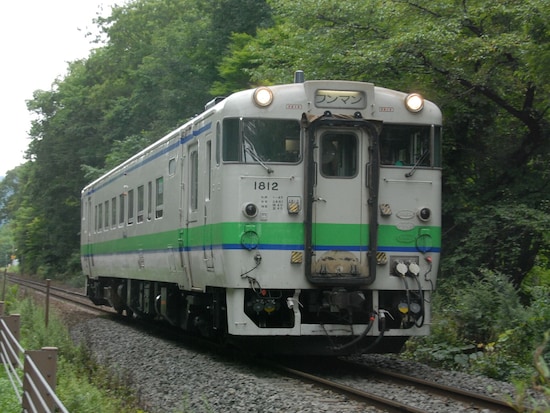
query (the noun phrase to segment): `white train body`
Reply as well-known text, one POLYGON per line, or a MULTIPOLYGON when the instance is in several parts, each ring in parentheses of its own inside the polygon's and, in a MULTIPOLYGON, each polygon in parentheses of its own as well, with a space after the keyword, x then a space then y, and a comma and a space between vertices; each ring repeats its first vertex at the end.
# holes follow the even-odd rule
POLYGON ((209 106, 204 112, 82 189, 81 259, 90 298, 97 304, 108 304, 131 315, 163 318, 184 329, 260 346, 270 343, 283 352, 342 354, 357 351, 398 351, 408 337, 429 334, 431 293, 435 288, 441 241, 441 111, 432 103, 416 97, 419 108, 408 110, 404 104, 409 95, 359 82, 337 81, 311 81, 238 92, 209 106))

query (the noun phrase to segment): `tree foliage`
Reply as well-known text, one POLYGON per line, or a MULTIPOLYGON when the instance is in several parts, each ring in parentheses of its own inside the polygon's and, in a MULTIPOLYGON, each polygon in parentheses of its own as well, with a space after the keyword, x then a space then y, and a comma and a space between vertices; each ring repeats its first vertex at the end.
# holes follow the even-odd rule
POLYGON ((516 287, 537 266, 546 266, 549 247, 546 183, 550 175, 548 102, 550 49, 550 4, 544 0, 437 0, 429 2, 406 0, 347 2, 332 0, 221 0, 137 0, 113 8, 111 15, 95 19, 104 39, 87 59, 70 63, 66 78, 56 80, 51 91, 36 91, 28 107, 38 116, 32 126, 28 165, 0 186, 3 214, 16 222, 18 244, 30 271, 42 267, 61 268, 78 249, 79 197, 82 186, 198 112, 214 94, 226 94, 245 87, 290 81, 294 70, 303 69, 307 77, 358 80, 407 91, 420 91, 441 106, 445 114, 444 246, 443 275, 484 276, 483 268, 507 274, 516 287), (17 194, 1 190, 16 186, 17 194))
POLYGON ((447 0, 424 2, 409 0, 354 2, 340 2, 333 0, 271 0, 279 22, 276 26, 258 31, 257 37, 237 38, 241 46, 222 62, 222 74, 239 73, 236 64, 255 81, 274 82, 288 81, 289 68, 304 69, 309 78, 342 78, 374 82, 381 85, 408 91, 419 90, 442 106, 445 117, 444 243, 446 255, 454 260, 444 260, 444 273, 451 274, 456 269, 446 263, 457 263, 455 253, 474 252, 460 267, 466 272, 476 272, 481 267, 510 272, 515 283, 519 284, 541 250, 547 249, 546 225, 537 225, 548 221, 546 182, 549 176, 549 110, 547 72, 544 68, 550 49, 549 4, 542 0, 516 1, 495 1, 471 0, 458 2, 447 0), (519 234, 500 224, 503 216, 519 214, 516 228, 522 228, 519 234), (493 258, 490 240, 497 240, 502 250, 497 259, 493 258), (485 234, 485 245, 479 242, 476 233, 486 231, 487 224, 492 231, 485 234), (487 205, 498 206, 499 212, 495 216, 487 205))
POLYGON ((65 78, 56 80, 50 91, 37 90, 27 106, 36 116, 31 129, 31 142, 27 154, 29 160, 24 179, 25 187, 18 189, 19 194, 5 203, 2 211, 12 220, 17 220, 16 238, 25 271, 47 273, 67 271, 67 264, 78 250, 80 189, 87 183, 202 110, 204 103, 211 99, 209 89, 219 77, 217 73, 218 58, 226 52, 232 33, 254 34, 257 27, 270 25, 270 10, 266 3, 248 0, 216 1, 182 0, 137 0, 122 6, 114 7, 110 16, 96 18, 103 40, 87 59, 70 63, 65 78))

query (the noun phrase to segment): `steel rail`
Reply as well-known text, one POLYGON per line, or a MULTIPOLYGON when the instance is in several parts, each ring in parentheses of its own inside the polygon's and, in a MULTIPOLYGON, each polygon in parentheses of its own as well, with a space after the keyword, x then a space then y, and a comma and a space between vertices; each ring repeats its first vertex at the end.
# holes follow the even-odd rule
POLYGON ((274 367, 287 373, 300 378, 305 379, 313 383, 321 385, 332 390, 336 389, 340 393, 350 396, 357 401, 369 403, 371 405, 385 409, 386 411, 397 412, 420 413, 434 413, 387 398, 359 389, 330 380, 302 371, 279 365, 274 367))

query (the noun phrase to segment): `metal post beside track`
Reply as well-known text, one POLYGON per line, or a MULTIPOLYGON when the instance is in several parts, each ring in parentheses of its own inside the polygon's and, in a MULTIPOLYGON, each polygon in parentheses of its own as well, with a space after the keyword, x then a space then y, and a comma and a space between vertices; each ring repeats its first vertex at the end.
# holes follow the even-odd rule
POLYGON ((26 351, 25 355, 23 387, 24 393, 22 405, 24 411, 37 412, 52 412, 56 411, 69 413, 57 397, 55 391, 57 368, 57 355, 58 349, 55 347, 45 347, 37 351, 26 351))
POLYGON ((50 293, 50 287, 51 281, 50 279, 46 279, 46 294, 45 313, 45 326, 47 329, 49 322, 49 313, 50 293))
MULTIPOLYGON (((2 292, 1 301, 5 301, 6 292, 6 288, 7 272, 7 266, 4 271, 3 283, 2 292)), ((1 312, 0 315, 2 315, 1 312)))

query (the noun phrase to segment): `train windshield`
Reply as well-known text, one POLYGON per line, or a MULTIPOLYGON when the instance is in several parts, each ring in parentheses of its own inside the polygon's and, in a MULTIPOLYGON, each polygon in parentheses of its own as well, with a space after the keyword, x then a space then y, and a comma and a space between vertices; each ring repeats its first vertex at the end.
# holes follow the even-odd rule
POLYGON ((380 159, 381 165, 406 166, 433 167, 441 167, 441 158, 440 127, 428 125, 400 125, 384 124, 380 137, 380 159))
POLYGON ((300 127, 299 121, 294 120, 243 118, 232 118, 223 120, 223 161, 229 161, 247 163, 297 163, 301 160, 300 127))

